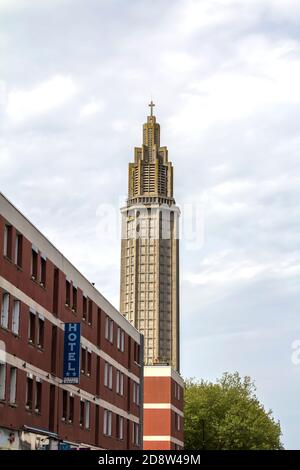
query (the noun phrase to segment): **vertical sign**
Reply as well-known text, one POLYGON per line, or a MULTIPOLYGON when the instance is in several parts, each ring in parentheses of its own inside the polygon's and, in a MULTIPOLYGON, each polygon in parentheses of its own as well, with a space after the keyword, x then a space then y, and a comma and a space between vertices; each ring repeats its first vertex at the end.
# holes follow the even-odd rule
POLYGON ((79 384, 80 378, 80 327, 81 327, 80 323, 65 323, 64 340, 64 362, 63 383, 70 384, 79 384))

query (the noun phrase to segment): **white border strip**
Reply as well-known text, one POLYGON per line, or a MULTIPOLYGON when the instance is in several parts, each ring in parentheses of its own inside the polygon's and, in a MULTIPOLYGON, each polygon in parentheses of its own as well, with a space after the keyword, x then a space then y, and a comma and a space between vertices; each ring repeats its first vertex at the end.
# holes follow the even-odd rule
MULTIPOLYGON (((50 322, 55 325, 63 331, 64 331, 64 323, 50 312, 36 302, 8 281, 1 276, 0 277, 0 287, 5 290, 28 306, 29 308, 33 309, 43 315, 50 322)), ((81 344, 87 347, 96 354, 101 357, 130 378, 140 384, 140 379, 136 375, 129 371, 127 369, 106 353, 82 336, 81 337, 81 344)))
POLYGON ((170 442, 174 443, 183 447, 184 446, 184 442, 180 440, 169 435, 165 435, 157 436, 159 435, 153 436, 149 436, 149 435, 143 437, 144 442, 150 442, 157 441, 166 442, 170 442))
POLYGON ((6 362, 12 366, 16 367, 21 370, 25 373, 30 373, 34 375, 43 381, 50 383, 58 387, 58 388, 66 390, 81 398, 89 401, 96 404, 100 405, 101 407, 120 415, 136 423, 140 423, 139 417, 135 416, 112 404, 102 399, 98 398, 94 395, 89 393, 84 390, 79 388, 79 386, 64 384, 59 380, 58 380, 46 372, 21 359, 16 357, 11 354, 6 352, 5 355, 6 362), (26 367, 22 367, 24 363, 26 363, 26 367))
POLYGON ((184 413, 172 404, 170 403, 144 403, 144 409, 160 409, 171 410, 175 412, 182 417, 184 417, 184 413))
POLYGON ((183 388, 184 386, 184 381, 180 374, 169 366, 165 366, 156 365, 152 366, 145 366, 144 369, 144 377, 170 377, 175 381, 183 388))

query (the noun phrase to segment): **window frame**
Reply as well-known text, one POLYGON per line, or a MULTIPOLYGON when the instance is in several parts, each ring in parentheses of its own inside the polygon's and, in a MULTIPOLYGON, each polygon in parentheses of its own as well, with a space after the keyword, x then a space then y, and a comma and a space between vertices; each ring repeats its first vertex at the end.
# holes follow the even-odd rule
POLYGON ((2 295, 1 315, 0 323, 1 327, 5 329, 8 329, 9 323, 10 303, 10 296, 9 292, 3 290, 2 295))

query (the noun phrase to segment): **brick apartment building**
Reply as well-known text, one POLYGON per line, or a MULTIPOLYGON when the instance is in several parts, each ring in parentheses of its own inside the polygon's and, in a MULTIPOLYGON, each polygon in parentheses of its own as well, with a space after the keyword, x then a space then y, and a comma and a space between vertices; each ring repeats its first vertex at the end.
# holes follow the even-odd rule
POLYGON ((67 449, 71 448, 112 449, 140 449, 142 445, 143 427, 143 345, 142 336, 44 236, 0 193, 0 418, 0 449, 67 449), (64 384, 62 378, 63 370, 64 324, 70 322, 81 322, 81 373, 79 385, 64 384))

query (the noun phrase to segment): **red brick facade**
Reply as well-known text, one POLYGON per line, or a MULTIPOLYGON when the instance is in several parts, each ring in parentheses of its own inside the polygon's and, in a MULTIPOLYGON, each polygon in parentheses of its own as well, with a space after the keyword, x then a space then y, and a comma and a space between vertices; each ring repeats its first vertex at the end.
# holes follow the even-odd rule
POLYGON ((137 401, 135 397, 142 389, 142 370, 140 362, 144 352, 140 351, 141 336, 72 265, 55 249, 52 244, 0 194, 0 349, 6 351, 0 355, 0 448, 33 448, 42 442, 55 448, 58 442, 64 441, 73 445, 112 449, 138 449, 141 445, 142 419, 142 396, 137 401), (62 385, 63 351, 63 330, 65 322, 81 322, 81 376, 80 385, 62 385), (40 437, 37 445, 35 435, 40 437))

